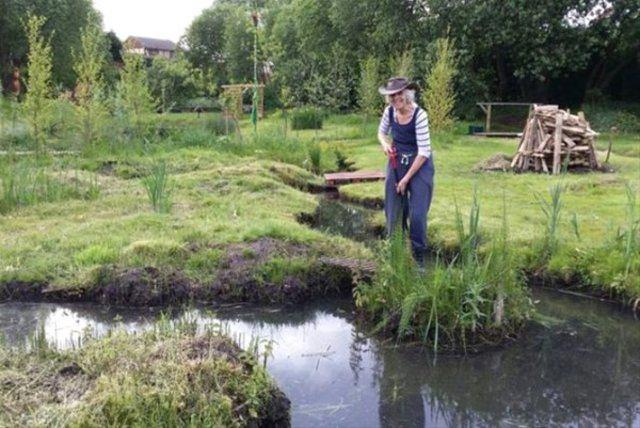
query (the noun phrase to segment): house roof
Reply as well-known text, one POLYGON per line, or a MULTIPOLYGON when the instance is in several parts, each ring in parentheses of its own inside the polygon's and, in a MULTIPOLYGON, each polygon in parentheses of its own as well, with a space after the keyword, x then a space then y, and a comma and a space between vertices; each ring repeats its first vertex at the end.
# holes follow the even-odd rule
POLYGON ((145 37, 131 36, 127 38, 127 42, 131 42, 137 48, 144 48, 160 50, 168 51, 172 51, 176 50, 176 44, 169 40, 157 39, 145 37))

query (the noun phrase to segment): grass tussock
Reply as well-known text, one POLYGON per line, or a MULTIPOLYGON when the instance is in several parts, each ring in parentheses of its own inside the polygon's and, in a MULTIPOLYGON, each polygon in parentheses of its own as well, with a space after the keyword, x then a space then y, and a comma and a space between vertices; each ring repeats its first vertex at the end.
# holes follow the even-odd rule
POLYGON ((197 334, 195 320, 171 322, 165 319, 159 321, 153 330, 142 334, 130 334, 123 331, 113 332, 101 339, 86 337, 81 348, 69 351, 58 351, 49 347, 44 339, 33 339, 29 349, 10 349, 0 346, 0 426, 219 426, 238 427, 264 423, 268 424, 287 423, 289 402, 276 387, 259 361, 258 348, 244 352, 216 326, 207 328, 205 333, 197 334))

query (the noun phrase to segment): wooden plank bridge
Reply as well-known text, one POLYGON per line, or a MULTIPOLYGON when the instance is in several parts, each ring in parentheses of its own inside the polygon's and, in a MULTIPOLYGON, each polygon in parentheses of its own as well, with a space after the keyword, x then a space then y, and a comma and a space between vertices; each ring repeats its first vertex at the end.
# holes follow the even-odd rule
POLYGON ((347 172, 329 173, 324 175, 325 181, 328 186, 336 186, 361 182, 368 182, 384 180, 386 176, 384 172, 380 171, 357 171, 355 172, 347 172))

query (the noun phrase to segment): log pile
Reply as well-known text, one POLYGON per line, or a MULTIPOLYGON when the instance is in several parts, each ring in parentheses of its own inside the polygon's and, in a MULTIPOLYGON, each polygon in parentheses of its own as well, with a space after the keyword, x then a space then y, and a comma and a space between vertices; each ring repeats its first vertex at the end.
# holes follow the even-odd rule
POLYGON ((598 134, 591 129, 582 112, 577 115, 572 115, 567 111, 559 109, 557 105, 535 105, 528 118, 517 152, 511 163, 511 167, 516 171, 531 171, 559 174, 565 164, 569 168, 582 168, 599 169, 600 165, 596 157, 595 140, 598 134))

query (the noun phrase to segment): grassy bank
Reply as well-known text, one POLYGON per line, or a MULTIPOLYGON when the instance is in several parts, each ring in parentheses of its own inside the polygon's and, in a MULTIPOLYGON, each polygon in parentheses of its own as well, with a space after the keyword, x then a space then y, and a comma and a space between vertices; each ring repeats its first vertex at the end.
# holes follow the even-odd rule
POLYGON ((287 426, 289 422, 289 401, 277 388, 257 360, 255 353, 242 351, 231 339, 212 331, 195 335, 195 323, 184 320, 176 324, 161 320, 151 331, 136 335, 117 330, 103 339, 85 338, 82 347, 76 350, 60 351, 50 348, 42 336, 35 337, 28 349, 10 349, 0 345, 0 426, 260 426, 287 426))
MULTIPOLYGON (((226 126, 216 114, 181 114, 149 117, 144 138, 135 138, 114 125, 112 136, 90 150, 42 159, 37 164, 31 156, 8 155, 0 157, 1 171, 18 171, 1 176, 4 206, 0 221, 0 287, 6 296, 12 290, 36 284, 54 293, 58 290, 92 290, 106 278, 157 269, 163 278, 179 273, 191 287, 202 290, 233 277, 233 267, 241 260, 239 271, 250 279, 245 288, 254 290, 267 283, 263 295, 271 294, 270 284, 280 283, 281 291, 316 274, 307 268, 325 256, 372 259, 375 255, 361 244, 314 230, 295 221, 300 212, 312 213, 319 201, 306 191, 322 184, 320 176, 311 173, 338 169, 340 162, 353 161, 357 169, 383 169, 385 161, 376 142, 377 119, 352 115, 328 116, 321 129, 285 131, 282 115, 275 113, 260 123, 257 135, 248 121, 241 121, 239 131, 226 136, 226 126), (160 163, 164 163, 169 210, 154 211, 145 184, 160 163), (13 176, 30 177, 33 184, 20 191, 24 198, 7 197, 8 184, 13 176), (261 244, 270 240, 281 242, 265 248, 271 256, 261 254, 261 244)), ((479 254, 488 254, 502 224, 502 197, 506 198, 515 269, 526 272, 530 277, 563 286, 576 286, 632 303, 640 297, 640 275, 637 219, 629 215, 633 208, 640 213, 638 198, 629 203, 627 185, 637 195, 640 160, 635 151, 640 144, 638 134, 610 134, 614 141, 610 164, 615 172, 564 175, 560 177, 496 172, 475 172, 474 166, 497 153, 513 154, 517 141, 466 136, 466 124, 458 124, 453 132, 433 136, 436 172, 435 197, 429 219, 429 237, 434 250, 454 255, 461 248, 454 219, 456 202, 463 210, 471 205, 474 185, 483 210, 479 233, 479 254), (553 251, 543 251, 548 220, 541 208, 541 200, 549 201, 549 189, 557 183, 564 189, 553 251)), ((383 187, 381 182, 343 186, 340 193, 351 200, 381 203, 383 187)), ((50 146, 65 149, 78 147, 72 135, 53 135, 50 146)), ((5 138, 4 148, 25 148, 5 138)), ((378 225, 384 224, 381 210, 373 220, 378 225)), ((153 273, 148 283, 153 289, 158 282, 153 273)), ((608 134, 598 144, 599 151, 605 148, 608 134)))
MULTIPOLYGON (((263 293, 249 290, 253 294, 270 295, 273 284, 291 288, 292 281, 301 286, 322 255, 368 259, 372 253, 361 245, 339 237, 326 235, 298 223, 295 217, 301 212, 313 212, 318 203, 316 197, 301 189, 319 184, 320 180, 302 167, 307 157, 306 143, 295 140, 284 146, 275 135, 262 134, 258 138, 218 135, 211 130, 210 122, 220 120, 215 115, 205 116, 156 116, 148 139, 130 141, 126 144, 110 141, 85 153, 52 157, 36 160, 29 156, 1 156, 4 209, 1 216, 0 287, 9 296, 18 286, 28 296, 30 286, 45 288, 51 294, 68 289, 71 293, 96 294, 95 287, 105 282, 105 278, 139 272, 153 290, 176 280, 177 271, 190 288, 204 295, 209 290, 214 298, 222 279, 244 281, 246 287, 264 288, 263 293), (148 195, 148 180, 154 179, 154 166, 164 164, 165 194, 168 206, 164 213, 155 211, 148 195), (44 185, 10 186, 15 175, 15 171, 44 185)), ((228 295, 243 293, 228 289, 228 295)))

